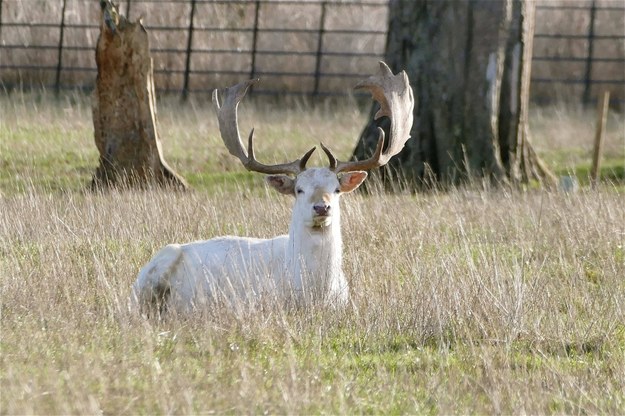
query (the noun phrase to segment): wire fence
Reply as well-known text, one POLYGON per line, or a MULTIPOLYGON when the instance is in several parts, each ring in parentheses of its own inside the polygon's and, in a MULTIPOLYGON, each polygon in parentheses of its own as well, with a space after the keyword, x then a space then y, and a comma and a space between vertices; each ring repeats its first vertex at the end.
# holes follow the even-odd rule
MULTIPOLYGON (((346 88, 368 74, 383 57, 386 41, 389 4, 387 0, 344 1, 299 0, 121 0, 119 10, 133 20, 142 15, 150 37, 156 88, 162 92, 173 92, 185 95, 208 92, 216 87, 238 82, 245 77, 262 77, 264 81, 257 93, 284 94, 333 95, 346 93, 346 88)), ((592 0, 581 0, 573 4, 538 4, 533 64, 532 93, 537 100, 548 101, 564 96, 589 101, 605 89, 610 89, 614 98, 624 100, 625 35, 623 31, 625 6, 621 3, 592 0)), ((56 90, 80 88, 88 90, 93 88, 96 71, 94 51, 99 31, 99 3, 93 0, 60 0, 56 2, 24 2, 20 0, 0 0, 0 81, 5 89, 39 86, 56 90)))
POLYGON ((566 3, 538 5, 536 15, 536 32, 534 38, 534 50, 532 66, 532 91, 534 100, 549 101, 557 97, 573 97, 587 103, 602 95, 603 91, 610 90, 614 101, 625 101, 625 29, 625 4, 621 1, 605 1, 589 0, 566 3))
MULTIPOLYGON (((158 90, 185 94, 207 92, 218 86, 238 82, 245 77, 263 77, 263 82, 254 92, 325 95, 343 93, 345 87, 367 75, 384 54, 388 5, 387 0, 338 2, 314 0, 303 1, 247 0, 210 1, 194 0, 127 0, 120 3, 119 10, 133 20, 142 15, 149 34, 154 62, 155 84, 158 90)), ((61 0, 59 8, 36 19, 11 19, 3 12, 0 16, 0 53, 3 57, 0 67, 0 79, 8 89, 23 84, 39 84, 56 90, 80 87, 91 90, 95 79, 96 69, 93 54, 99 31, 99 6, 94 0, 61 0)), ((0 0, 3 10, 18 5, 14 0, 0 0)))

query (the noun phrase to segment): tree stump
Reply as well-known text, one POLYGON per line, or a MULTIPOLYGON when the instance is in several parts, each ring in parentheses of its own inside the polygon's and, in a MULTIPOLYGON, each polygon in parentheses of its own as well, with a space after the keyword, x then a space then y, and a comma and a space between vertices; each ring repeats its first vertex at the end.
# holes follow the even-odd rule
POLYGON ((152 183, 186 189, 187 185, 184 179, 168 166, 163 158, 161 146, 156 127, 156 105, 153 78, 153 64, 149 49, 148 35, 139 18, 134 24, 118 13, 117 8, 108 0, 101 0, 100 34, 96 46, 96 61, 98 72, 92 102, 95 142, 100 155, 99 164, 92 181, 92 188, 98 189, 113 186, 145 186, 152 183))

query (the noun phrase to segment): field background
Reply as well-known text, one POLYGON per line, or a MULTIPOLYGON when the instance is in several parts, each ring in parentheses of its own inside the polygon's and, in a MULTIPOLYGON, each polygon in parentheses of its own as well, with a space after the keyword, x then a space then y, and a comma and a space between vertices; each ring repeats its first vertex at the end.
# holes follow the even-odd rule
MULTIPOLYGON (((594 190, 587 186, 596 116, 593 111, 567 102, 569 90, 562 88, 556 105, 531 109, 531 136, 537 152, 559 176, 573 176, 582 185, 576 192, 546 191, 530 185, 522 189, 486 189, 478 185, 445 193, 352 194, 342 200, 345 268, 352 292, 351 304, 343 312, 320 309, 286 310, 276 303, 251 311, 208 310, 163 321, 146 321, 128 310, 130 288, 140 267, 163 245, 229 234, 269 237, 287 232, 291 200, 265 189, 261 175, 247 173, 220 142, 213 110, 201 94, 182 104, 176 96, 159 96, 158 127, 166 160, 193 185, 189 193, 155 189, 96 193, 85 191, 97 164, 89 97, 79 93, 26 90, 0 94, 0 414, 308 413, 375 414, 625 414, 625 121, 621 113, 609 112, 600 185, 594 190)), ((291 159, 323 140, 342 158, 349 157, 368 115, 368 106, 350 96, 311 102, 294 96, 278 102, 262 96, 248 101, 241 108, 241 130, 256 126, 258 159, 269 162, 291 159)), ((3 0, 2 15, 47 23, 58 16, 59 2, 3 0)), ((146 13, 152 24, 185 23, 181 7, 146 13)), ((85 11, 97 20, 97 2, 69 1, 68 19, 77 23, 85 11)), ((36 27, 20 28, 17 41, 44 41, 55 35, 36 27)), ((586 25, 583 15, 562 15, 548 23, 569 28, 586 25)), ((92 66, 93 51, 73 51, 65 57, 69 63, 92 66)), ((48 56, 42 51, 29 50, 0 57, 31 62, 48 56)), ((217 25, 250 17, 232 5, 232 12, 215 15, 217 25)), ((157 42, 174 47, 182 42, 174 33, 149 33, 157 42)), ((181 59, 155 54, 156 69, 177 68, 181 59)), ((66 33, 68 45, 82 37, 96 44, 91 28, 66 33)), ((93 83, 94 72, 63 74, 80 82, 93 83)), ((376 69, 375 57, 355 65, 366 74, 376 69)), ((305 13, 292 17, 298 25, 313 25, 305 13)), ((180 74, 158 81, 178 88, 180 74)), ((585 46, 562 42, 562 53, 585 46)), ((368 23, 385 25, 386 15, 376 15, 368 23)), ((349 15, 364 26, 369 13, 349 15)), ((226 69, 247 63, 223 60, 226 69)), ((287 90, 292 82, 286 77, 278 87, 287 90)), ((13 41, 1 27, 1 42, 13 41)), ((327 163, 317 153, 311 164, 327 163)), ((285 49, 302 47, 302 43, 284 44, 285 49)), ((346 47, 361 48, 358 38, 346 47)))
MULTIPOLYGON (((163 245, 229 234, 267 237, 286 232, 291 200, 265 189, 261 175, 248 174, 220 143, 212 109, 202 102, 159 101, 159 127, 166 159, 193 184, 193 191, 180 193, 157 190, 90 193, 85 191, 97 163, 88 97, 77 94, 62 95, 58 100, 45 93, 0 95, 0 329, 0 414, 129 413, 428 413, 624 414, 625 408, 625 207, 623 193, 624 124, 621 114, 609 113, 603 181, 596 191, 584 186, 575 194, 531 189, 487 191, 478 187, 441 194, 353 194, 343 198, 345 271, 351 286, 352 302, 344 312, 314 309, 290 311, 274 304, 244 314, 221 310, 150 323, 129 312, 127 305, 131 285, 140 267, 163 245)), ((295 156, 323 139, 342 157, 348 157, 369 112, 352 102, 329 101, 314 107, 298 99, 283 107, 252 100, 242 106, 242 129, 257 126, 258 157, 269 162, 295 156)), ((530 122, 537 151, 561 174, 577 174, 583 185, 590 157, 595 115, 577 107, 534 108, 530 122)), ((326 163, 318 154, 313 163, 326 163)))

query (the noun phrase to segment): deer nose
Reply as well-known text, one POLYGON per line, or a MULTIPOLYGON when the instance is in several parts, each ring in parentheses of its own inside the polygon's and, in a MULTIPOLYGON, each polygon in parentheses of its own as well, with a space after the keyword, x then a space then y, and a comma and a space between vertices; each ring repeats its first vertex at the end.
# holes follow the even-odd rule
POLYGON ((330 206, 325 204, 320 204, 322 205, 314 205, 313 208, 316 214, 320 216, 325 216, 329 215, 329 212, 331 207, 330 206))

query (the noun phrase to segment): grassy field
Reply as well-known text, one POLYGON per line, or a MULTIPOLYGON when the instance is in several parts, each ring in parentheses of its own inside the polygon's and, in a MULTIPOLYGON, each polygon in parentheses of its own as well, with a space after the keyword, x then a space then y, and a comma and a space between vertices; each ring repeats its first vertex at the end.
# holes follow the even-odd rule
MULTIPOLYGON (((190 317, 150 323, 128 312, 129 289, 140 267, 164 244, 234 234, 266 237, 287 232, 290 200, 266 190, 259 175, 246 174, 219 141, 213 113, 207 103, 161 102, 159 117, 165 157, 194 187, 193 192, 177 193, 156 190, 95 194, 84 191, 97 164, 89 103, 85 97, 70 94, 56 101, 44 95, 0 96, 0 349, 0 414, 294 413, 447 414, 452 413, 621 414, 625 412, 625 202, 623 193, 624 127, 622 115, 610 115, 603 185, 594 191, 584 187, 577 193, 461 190, 442 194, 354 194, 343 198, 345 269, 353 294, 350 307, 340 312, 317 309, 288 311, 276 306, 248 312, 209 311, 190 317)), ((287 108, 259 105, 243 106, 242 129, 257 125, 259 158, 271 161, 297 155, 323 139, 342 157, 349 155, 367 115, 353 103, 315 107, 294 100, 287 108)), ((594 113, 562 106, 532 111, 532 136, 539 153, 560 174, 577 174, 584 183, 594 131, 594 113)))

